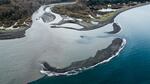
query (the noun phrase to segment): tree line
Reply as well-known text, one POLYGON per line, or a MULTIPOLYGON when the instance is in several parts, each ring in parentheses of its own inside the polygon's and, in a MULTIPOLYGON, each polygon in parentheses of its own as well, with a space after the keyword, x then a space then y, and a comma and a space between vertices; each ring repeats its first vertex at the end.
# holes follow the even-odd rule
POLYGON ((92 5, 96 4, 94 5, 99 4, 109 4, 110 2, 110 4, 123 3, 136 2, 141 2, 150 1, 150 0, 88 0, 88 4, 94 4, 92 5))

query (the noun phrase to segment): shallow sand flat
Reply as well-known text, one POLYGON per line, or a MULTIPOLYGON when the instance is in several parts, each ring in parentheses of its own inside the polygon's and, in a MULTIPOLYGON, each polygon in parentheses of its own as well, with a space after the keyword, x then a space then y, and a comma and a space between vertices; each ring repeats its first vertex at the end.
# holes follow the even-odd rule
MULTIPOLYGON (((5 84, 23 84, 28 82, 32 80, 35 80, 43 76, 40 72, 41 67, 40 64, 41 61, 47 61, 51 65, 56 67, 61 68, 68 66, 71 62, 77 61, 89 58, 90 57, 95 55, 96 51, 107 47, 111 43, 114 38, 114 37, 101 38, 97 38, 97 36, 103 36, 107 35, 104 31, 110 30, 106 28, 108 26, 102 27, 104 28, 97 29, 90 31, 79 31, 68 29, 63 28, 59 29, 50 28, 50 27, 49 23, 45 23, 40 19, 38 20, 36 19, 41 17, 44 12, 42 12, 43 8, 42 6, 39 11, 34 13, 33 17, 33 24, 31 28, 26 31, 26 37, 18 39, 8 40, 1 40, 0 43, 0 58, 1 56, 0 63, 0 75, 1 73, 0 79, 0 83, 5 84)), ((60 21, 61 17, 58 16, 55 20, 51 22, 52 23, 56 23, 54 22, 60 21)))
POLYGON ((77 24, 70 23, 66 23, 60 26, 65 27, 69 27, 77 29, 82 29, 83 27, 77 24))
POLYGON ((104 12, 108 12, 117 11, 115 9, 107 8, 108 9, 103 9, 97 11, 104 12))
MULTIPOLYGON (((51 45, 47 46, 47 51, 45 51, 39 60, 42 61, 46 61, 51 65, 55 67, 61 68, 69 66, 72 62, 81 60, 86 59, 92 56, 94 56, 97 51, 105 48, 109 45, 110 45, 114 37, 102 38, 98 38, 95 36, 106 36, 105 31, 109 30, 110 31, 112 29, 102 28, 98 30, 84 31, 79 31, 68 29, 58 29, 50 28, 48 29, 49 33, 48 32, 50 40, 51 41, 49 41, 51 45), (83 37, 83 38, 81 37, 82 35, 83 37), (89 53, 86 53, 87 52, 89 53)), ((62 18, 58 14, 54 14, 57 15, 56 18, 58 20, 55 20, 48 24, 59 22, 62 18)), ((48 27, 46 25, 46 24, 42 26, 48 27)))

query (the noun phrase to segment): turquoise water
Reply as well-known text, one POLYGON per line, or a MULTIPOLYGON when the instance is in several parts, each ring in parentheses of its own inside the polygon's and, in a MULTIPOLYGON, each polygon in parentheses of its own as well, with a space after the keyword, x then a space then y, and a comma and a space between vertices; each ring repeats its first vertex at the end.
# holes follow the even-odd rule
POLYGON ((77 75, 71 76, 50 77, 48 77, 46 76, 38 80, 31 83, 29 84, 150 84, 150 5, 142 7, 141 7, 126 11, 126 12, 120 14, 115 20, 117 22, 121 25, 122 29, 122 31, 117 35, 126 38, 127 42, 127 44, 121 53, 116 57, 109 62, 104 64, 102 64, 94 68, 83 72, 77 75))

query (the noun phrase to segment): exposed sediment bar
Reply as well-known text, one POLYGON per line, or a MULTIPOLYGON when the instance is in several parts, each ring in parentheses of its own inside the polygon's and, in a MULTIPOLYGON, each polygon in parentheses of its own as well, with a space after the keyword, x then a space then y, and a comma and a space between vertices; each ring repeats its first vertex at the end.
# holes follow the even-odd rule
MULTIPOLYGON (((42 67, 43 65, 42 69, 43 71, 52 73, 63 73, 70 72, 71 74, 71 71, 77 71, 81 69, 87 68, 91 66, 95 65, 108 59, 115 55, 116 55, 116 52, 117 54, 124 45, 124 41, 123 43, 124 40, 120 38, 117 38, 113 40, 112 43, 113 44, 110 44, 107 48, 102 50, 98 50, 95 56, 93 57, 91 57, 85 60, 74 62, 69 66, 65 68, 61 69, 56 69, 58 68, 53 67, 45 61, 46 62, 42 62, 42 67)), ((63 74, 59 74, 61 75, 63 74)))

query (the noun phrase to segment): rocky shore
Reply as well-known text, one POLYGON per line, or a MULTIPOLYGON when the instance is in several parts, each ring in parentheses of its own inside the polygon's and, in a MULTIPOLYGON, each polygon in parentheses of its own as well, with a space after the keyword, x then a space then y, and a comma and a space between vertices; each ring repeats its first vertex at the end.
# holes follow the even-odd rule
POLYGON ((102 62, 108 59, 117 54, 120 50, 121 49, 123 48, 125 44, 123 39, 119 38, 117 38, 113 40, 111 44, 112 45, 109 45, 106 49, 100 50, 99 49, 94 57, 91 57, 85 60, 74 62, 69 66, 65 68, 61 69, 56 69, 58 68, 53 67, 45 61, 46 62, 42 62, 42 71, 43 73, 46 72, 48 76, 48 73, 51 74, 53 73, 53 75, 65 75, 62 73, 68 73, 66 72, 70 73, 74 73, 74 71, 79 71, 87 68, 94 65, 98 65, 97 64, 102 62))

